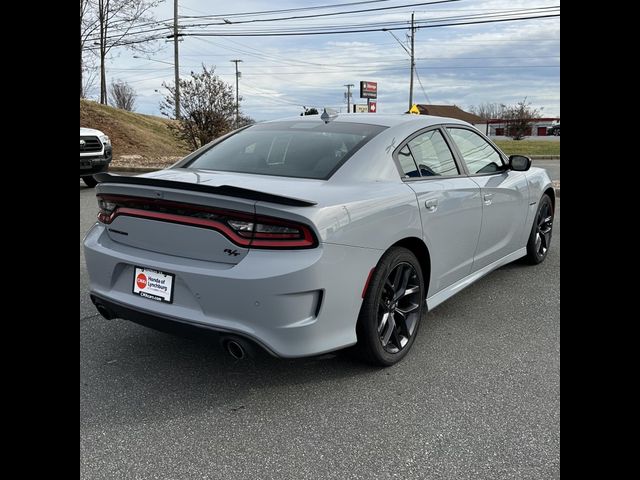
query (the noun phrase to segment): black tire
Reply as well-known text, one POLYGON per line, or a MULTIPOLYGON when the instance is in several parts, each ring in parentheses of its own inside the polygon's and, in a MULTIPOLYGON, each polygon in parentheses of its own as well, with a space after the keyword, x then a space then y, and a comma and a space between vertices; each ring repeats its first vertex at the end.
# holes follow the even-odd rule
POLYGON ((84 176, 82 178, 84 182, 88 187, 92 187, 92 188, 96 186, 98 182, 97 182, 93 176, 84 176))
POLYGON ((390 366, 400 361, 409 351, 415 340, 425 307, 425 286, 420 264, 414 254, 406 248, 393 247, 384 254, 372 274, 358 318, 357 329, 358 343, 355 350, 361 358, 378 366, 390 366))
POLYGON ((554 215, 553 204, 550 198, 547 194, 543 194, 538 204, 538 206, 527 245, 527 254, 525 258, 527 263, 534 265, 541 263, 546 257, 548 253, 550 245, 552 233, 553 219, 554 215))

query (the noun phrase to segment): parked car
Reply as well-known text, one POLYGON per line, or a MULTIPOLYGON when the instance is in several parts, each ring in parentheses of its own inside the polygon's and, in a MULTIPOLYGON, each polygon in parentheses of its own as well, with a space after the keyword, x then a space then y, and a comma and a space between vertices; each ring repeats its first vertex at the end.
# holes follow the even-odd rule
POLYGON ((98 221, 83 239, 90 284, 90 298, 104 318, 122 318, 160 329, 189 325, 218 332, 225 350, 238 359, 260 347, 278 357, 307 357, 352 346, 364 358, 383 367, 403 359, 415 341, 423 314, 496 268, 523 257, 531 264, 541 263, 549 252, 556 195, 545 169, 531 168, 531 159, 517 155, 508 156, 470 124, 454 119, 417 115, 346 114, 329 117, 325 114, 253 124, 212 142, 167 169, 134 177, 97 173, 98 221))
POLYGON ((88 187, 94 187, 97 183, 93 176, 93 174, 107 171, 109 164, 112 159, 112 147, 109 137, 99 130, 80 127, 80 176, 88 187))
POLYGON ((547 136, 553 135, 554 136, 560 136, 560 125, 558 122, 558 124, 547 127, 547 136))

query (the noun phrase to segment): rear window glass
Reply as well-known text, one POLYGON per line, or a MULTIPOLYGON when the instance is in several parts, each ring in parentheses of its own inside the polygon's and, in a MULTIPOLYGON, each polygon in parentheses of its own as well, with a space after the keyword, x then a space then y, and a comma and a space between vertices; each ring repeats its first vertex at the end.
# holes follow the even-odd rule
POLYGON ((232 136, 208 149, 184 167, 188 168, 245 173, 319 179, 327 179, 352 155, 372 138, 386 128, 382 126, 356 123, 336 122, 297 122, 275 122, 254 125, 232 136))

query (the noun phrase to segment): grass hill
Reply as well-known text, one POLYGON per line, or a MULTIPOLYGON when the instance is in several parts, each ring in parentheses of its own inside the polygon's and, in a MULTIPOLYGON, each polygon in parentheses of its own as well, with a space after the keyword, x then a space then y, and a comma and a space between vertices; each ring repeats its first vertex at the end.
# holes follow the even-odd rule
POLYGON ((80 126, 101 130, 110 137, 113 147, 114 158, 111 167, 134 166, 164 167, 169 165, 189 153, 189 149, 174 136, 168 127, 173 120, 131 112, 100 104, 96 102, 80 99, 80 126))

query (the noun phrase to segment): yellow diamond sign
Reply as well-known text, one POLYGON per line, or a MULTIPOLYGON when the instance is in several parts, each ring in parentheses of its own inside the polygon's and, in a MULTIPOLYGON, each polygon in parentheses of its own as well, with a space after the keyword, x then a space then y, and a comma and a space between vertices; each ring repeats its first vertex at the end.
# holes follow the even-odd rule
POLYGON ((409 113, 414 114, 420 114, 420 112, 416 104, 412 104, 414 105, 410 108, 409 113))

